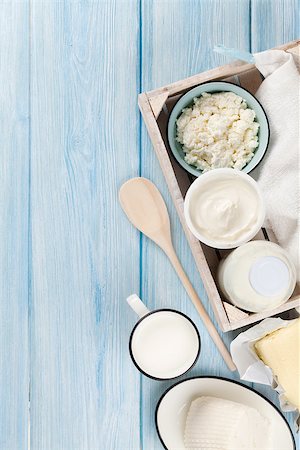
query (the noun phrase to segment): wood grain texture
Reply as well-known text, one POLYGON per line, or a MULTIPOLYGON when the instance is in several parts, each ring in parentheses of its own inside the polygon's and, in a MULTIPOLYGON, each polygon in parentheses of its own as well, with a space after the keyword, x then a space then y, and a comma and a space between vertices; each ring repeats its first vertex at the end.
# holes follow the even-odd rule
MULTIPOLYGON (((185 269, 212 318, 212 312, 146 131, 139 118, 137 104, 137 93, 167 84, 227 62, 226 58, 211 52, 216 43, 247 50, 258 51, 299 37, 298 0, 141 0, 39 1, 13 0, 0 2, 0 144, 0 231, 2 238, 0 257, 0 450, 27 450, 29 385, 30 389, 31 450, 158 450, 162 448, 156 435, 154 423, 154 410, 160 395, 172 382, 159 383, 140 376, 129 359, 128 338, 136 319, 125 303, 128 294, 139 291, 149 308, 167 306, 182 310, 194 320, 201 333, 202 351, 199 362, 188 375, 214 374, 231 377, 165 255, 146 239, 141 238, 124 217, 117 200, 118 189, 125 180, 140 173, 155 182, 165 198, 171 218, 174 245, 185 269)), ((256 389, 277 403, 277 396, 268 388, 255 384, 256 389)), ((236 333, 225 336, 227 345, 236 333)))
POLYGON ((91 2, 32 2, 32 170, 32 274, 33 278, 31 336, 31 450, 96 450, 139 449, 139 375, 131 363, 128 350, 128 336, 135 319, 125 302, 126 295, 139 290, 139 236, 125 218, 118 204, 117 195, 121 183, 138 173, 138 120, 137 99, 139 62, 137 56, 138 9, 135 1, 95 1, 91 2))
POLYGON ((29 250, 28 245, 29 177, 29 6, 25 0, 22 4, 14 2, 1 2, 0 21, 0 142, 0 223, 1 246, 0 257, 0 450, 27 450, 27 437, 29 410, 28 335, 28 311, 29 290, 28 267, 29 250))
POLYGON ((300 5, 299 0, 251 0, 251 48, 252 52, 259 52, 287 42, 300 38, 300 5))
MULTIPOLYGON (((214 44, 223 44, 229 46, 238 46, 245 50, 249 50, 249 1, 194 1, 186 0, 149 2, 145 0, 142 4, 142 90, 147 91, 184 78, 191 75, 217 66, 226 62, 224 58, 212 51, 214 44)), ((181 310, 194 320, 201 334, 202 348, 199 361, 187 376, 209 374, 228 376, 238 379, 236 374, 231 374, 219 355, 191 302, 164 254, 145 238, 142 242, 142 296, 150 308, 165 306, 181 310)), ((142 126, 142 175, 151 179, 159 188, 167 204, 170 215, 174 245, 179 257, 195 288, 213 320, 213 314, 181 226, 173 205, 153 149, 145 128, 142 126)), ((142 433, 143 449, 149 450, 162 448, 154 431, 155 406, 161 394, 172 382, 159 383, 143 378, 142 383, 142 406, 143 410, 142 433)), ((233 334, 229 333, 223 336, 226 344, 230 342, 233 334)))

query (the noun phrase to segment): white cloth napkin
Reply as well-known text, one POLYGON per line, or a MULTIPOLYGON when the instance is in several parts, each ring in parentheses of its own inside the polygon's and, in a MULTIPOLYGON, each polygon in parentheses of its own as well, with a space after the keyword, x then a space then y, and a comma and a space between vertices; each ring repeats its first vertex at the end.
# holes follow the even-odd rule
POLYGON ((298 281, 300 277, 299 206, 300 177, 299 166, 299 140, 300 76, 292 55, 281 50, 269 50, 255 55, 255 65, 265 78, 258 90, 256 96, 263 106, 269 119, 271 135, 269 147, 262 162, 253 174, 260 186, 265 200, 267 211, 267 217, 266 228, 271 228, 280 244, 289 254, 296 267, 298 281))

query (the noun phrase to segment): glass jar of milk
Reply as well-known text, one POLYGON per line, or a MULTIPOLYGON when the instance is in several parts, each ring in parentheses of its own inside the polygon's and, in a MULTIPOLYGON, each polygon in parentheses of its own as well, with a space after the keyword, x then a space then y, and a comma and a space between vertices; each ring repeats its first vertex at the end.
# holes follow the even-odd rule
POLYGON ((290 260, 286 251, 276 244, 268 241, 252 241, 243 245, 231 252, 227 258, 221 261, 218 270, 218 280, 219 286, 226 298, 234 305, 244 310, 251 312, 261 312, 273 309, 281 305, 287 301, 293 293, 296 282, 296 270, 293 264, 290 260))

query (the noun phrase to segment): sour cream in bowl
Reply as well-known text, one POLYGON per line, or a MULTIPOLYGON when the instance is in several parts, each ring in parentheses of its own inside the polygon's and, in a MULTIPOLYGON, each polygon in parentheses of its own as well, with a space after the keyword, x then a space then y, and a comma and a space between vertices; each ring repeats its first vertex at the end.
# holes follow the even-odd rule
POLYGON ((202 242, 209 246, 221 249, 226 249, 235 248, 251 240, 258 232, 262 226, 265 218, 265 208, 262 196, 257 184, 250 176, 240 171, 233 169, 224 168, 211 171, 204 174, 193 182, 186 194, 184 206, 184 211, 186 222, 192 234, 202 242))

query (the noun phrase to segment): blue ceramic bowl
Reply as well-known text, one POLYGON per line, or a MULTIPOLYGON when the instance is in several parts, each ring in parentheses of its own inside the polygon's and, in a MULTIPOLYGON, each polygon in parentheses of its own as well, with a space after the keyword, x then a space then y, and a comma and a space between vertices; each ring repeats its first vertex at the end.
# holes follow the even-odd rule
POLYGON ((253 157, 249 162, 242 170, 243 172, 248 173, 254 169, 261 161, 268 147, 270 132, 268 120, 265 112, 258 100, 249 92, 243 88, 228 82, 220 82, 208 82, 200 85, 192 89, 182 96, 175 105, 170 116, 168 126, 168 139, 173 155, 182 167, 193 175, 198 176, 202 174, 202 171, 191 165, 185 162, 184 158, 185 154, 180 143, 176 141, 177 129, 176 120, 181 114, 183 109, 192 105, 194 97, 198 97, 204 92, 212 93, 217 92, 232 92, 242 97, 246 102, 249 108, 253 109, 256 114, 256 120, 260 125, 258 133, 259 145, 256 149, 253 157))

